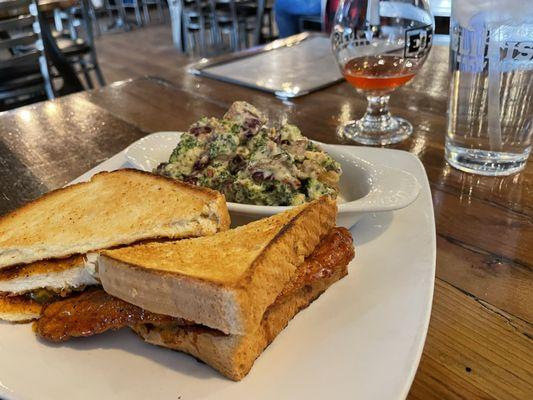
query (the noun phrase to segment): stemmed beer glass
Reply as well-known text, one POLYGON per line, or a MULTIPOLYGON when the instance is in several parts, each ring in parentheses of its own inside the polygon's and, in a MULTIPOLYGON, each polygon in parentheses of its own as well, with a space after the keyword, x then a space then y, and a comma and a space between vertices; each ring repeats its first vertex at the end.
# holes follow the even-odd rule
POLYGON ((407 120, 391 116, 388 106, 390 94, 397 88, 411 80, 422 66, 431 48, 433 31, 433 20, 427 0, 345 0, 340 4, 335 17, 332 33, 332 44, 335 55, 345 78, 360 93, 367 97, 368 105, 366 112, 362 119, 348 122, 340 128, 340 134, 346 138, 362 144, 381 145, 399 142, 409 136, 414 128, 407 120))

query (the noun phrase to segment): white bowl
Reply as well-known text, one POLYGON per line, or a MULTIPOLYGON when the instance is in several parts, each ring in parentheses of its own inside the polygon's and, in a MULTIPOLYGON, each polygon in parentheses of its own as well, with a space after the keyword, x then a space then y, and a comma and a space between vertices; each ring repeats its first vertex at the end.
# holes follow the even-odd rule
MULTIPOLYGON (((337 224, 344 227, 351 228, 364 214, 396 210, 406 207, 416 199, 420 191, 420 187, 415 177, 407 172, 370 162, 364 159, 366 148, 353 146, 331 145, 317 142, 324 150, 340 163, 343 171, 340 182, 340 197, 338 201, 339 210, 337 224)), ((181 136, 181 132, 158 132, 149 135, 135 142, 128 147, 125 152, 128 161, 133 167, 146 171, 152 171, 159 163, 167 161, 181 136)), ((233 225, 239 225, 287 210, 291 206, 262 206, 227 202, 233 225)), ((383 149, 384 158, 390 150, 383 149)))

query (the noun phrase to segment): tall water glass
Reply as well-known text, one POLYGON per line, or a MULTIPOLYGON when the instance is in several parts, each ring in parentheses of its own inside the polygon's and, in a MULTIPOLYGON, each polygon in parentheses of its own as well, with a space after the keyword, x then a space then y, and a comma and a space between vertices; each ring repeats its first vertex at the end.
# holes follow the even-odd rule
POLYGON ((448 123, 445 147, 445 157, 451 165, 463 171, 485 175, 508 175, 523 169, 530 153, 533 133, 533 0, 453 0, 450 33, 450 65, 452 74, 448 110, 448 123))

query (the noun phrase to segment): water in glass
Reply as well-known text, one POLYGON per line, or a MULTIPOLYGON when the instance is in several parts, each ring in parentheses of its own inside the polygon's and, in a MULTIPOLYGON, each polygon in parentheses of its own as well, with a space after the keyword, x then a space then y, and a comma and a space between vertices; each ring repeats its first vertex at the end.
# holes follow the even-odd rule
POLYGON ((452 76, 448 112, 448 124, 445 151, 446 158, 451 165, 464 171, 487 175, 507 175, 521 170, 525 165, 531 149, 533 126, 533 1, 510 0, 506 2, 463 0, 455 0, 452 5, 450 63, 452 76))

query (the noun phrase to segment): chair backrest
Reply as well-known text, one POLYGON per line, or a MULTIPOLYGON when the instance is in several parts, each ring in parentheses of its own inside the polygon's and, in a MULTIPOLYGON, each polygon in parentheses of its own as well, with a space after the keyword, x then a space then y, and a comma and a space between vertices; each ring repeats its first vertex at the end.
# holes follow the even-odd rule
POLYGON ((256 10, 255 18, 256 22, 255 27, 253 34, 253 41, 252 46, 255 46, 259 44, 261 36, 261 32, 263 21, 263 17, 265 13, 266 0, 211 0, 211 3, 213 11, 216 15, 217 5, 226 5, 228 8, 233 22, 236 23, 239 16, 239 6, 254 6, 256 10))
MULTIPOLYGON (((50 78, 49 69, 41 35, 41 28, 39 20, 39 12, 36 4, 36 0, 5 0, 0 2, 0 12, 4 16, 9 16, 8 18, 0 20, 0 70, 15 70, 24 66, 33 65, 38 66, 42 76, 46 93, 49 98, 54 98, 54 93, 50 78)), ((18 93, 24 94, 24 89, 21 88, 18 93)), ((0 73, 0 82, 2 79, 2 73, 0 73)), ((26 88, 28 92, 31 88, 26 88)))
POLYGON ((235 0, 210 0, 209 2, 211 10, 211 14, 214 16, 216 21, 221 22, 221 15, 229 19, 230 20, 226 22, 230 22, 237 25, 238 21, 237 9, 235 0))

